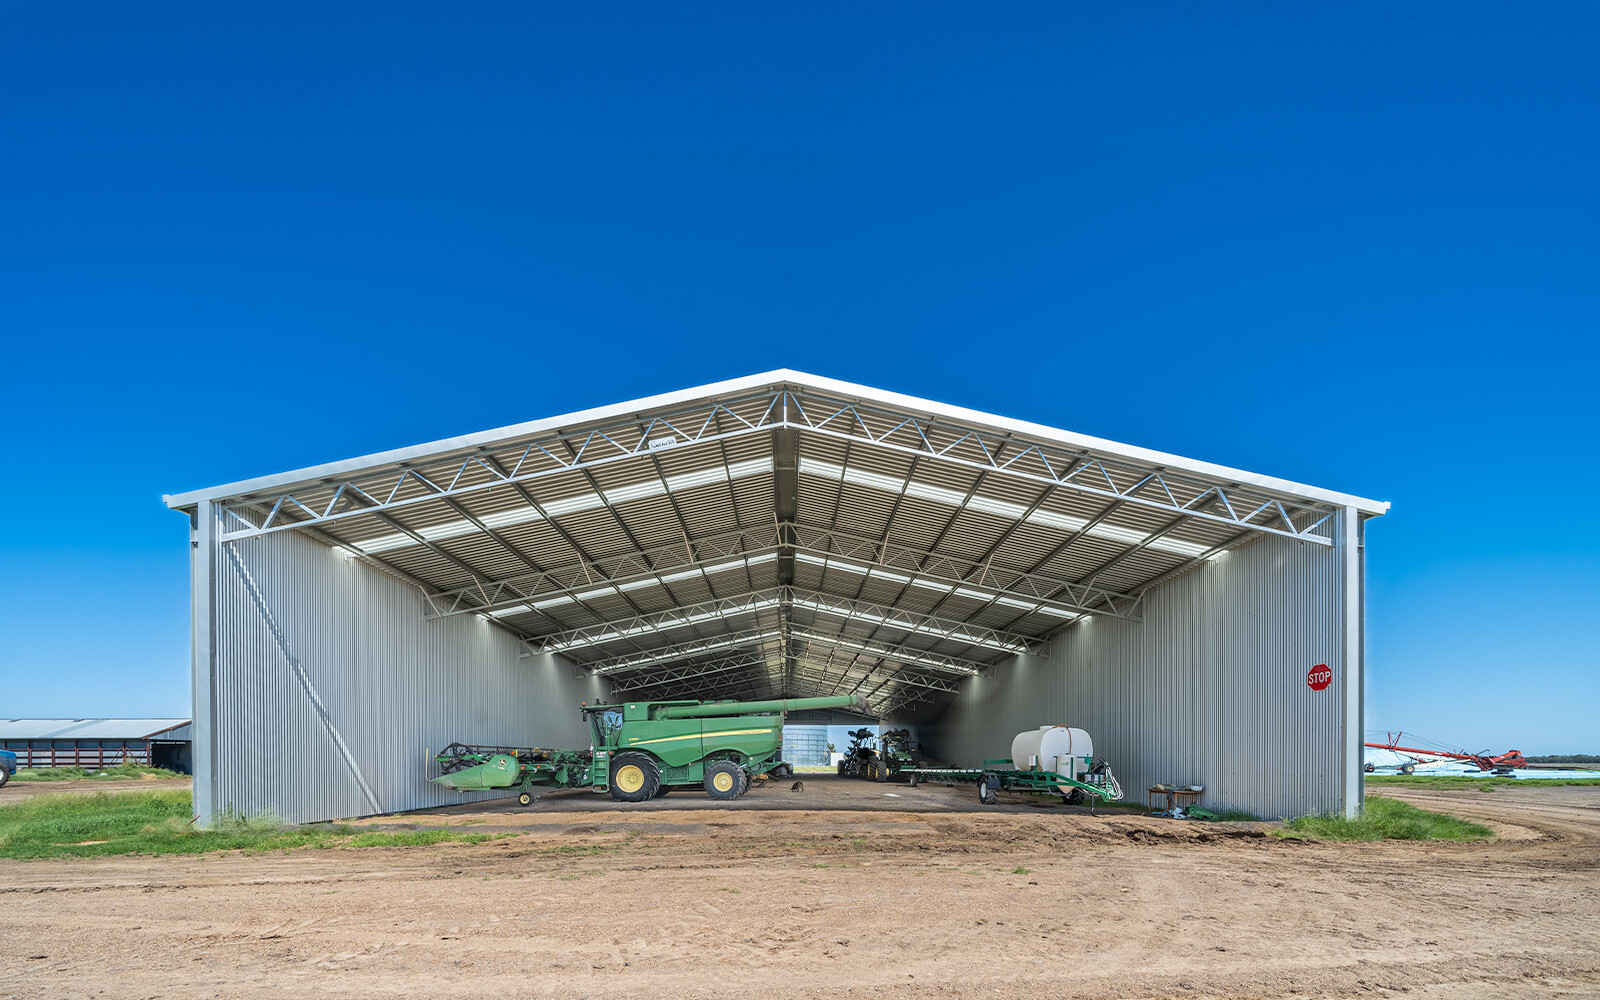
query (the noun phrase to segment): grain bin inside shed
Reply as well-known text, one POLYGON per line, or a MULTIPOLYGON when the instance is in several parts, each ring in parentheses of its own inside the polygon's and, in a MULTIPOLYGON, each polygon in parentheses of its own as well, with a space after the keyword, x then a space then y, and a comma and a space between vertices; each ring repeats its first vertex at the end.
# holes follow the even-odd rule
POLYGON ((758 698, 860 693, 882 720, 916 724, 926 754, 963 765, 1006 755, 1014 734, 1050 723, 1084 728, 1129 788, 1164 780, 1207 785, 1207 803, 1272 815, 1356 811, 1361 803, 1362 525, 1387 504, 831 379, 780 371, 166 498, 192 520, 196 809, 207 818, 229 809, 304 821, 394 811, 455 801, 424 778, 424 755, 460 738, 508 745, 587 746, 576 703, 603 698, 758 698), (1317 666, 1333 675, 1320 691, 1307 681, 1317 666))

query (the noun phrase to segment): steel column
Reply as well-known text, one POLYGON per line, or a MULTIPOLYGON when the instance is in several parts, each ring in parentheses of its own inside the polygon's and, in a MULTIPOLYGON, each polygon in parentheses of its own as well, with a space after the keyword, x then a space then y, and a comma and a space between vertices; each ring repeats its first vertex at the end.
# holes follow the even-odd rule
POLYGON ((1359 510, 1347 506, 1340 511, 1340 576, 1342 588, 1343 703, 1342 710, 1344 814, 1349 817, 1359 816, 1364 804, 1363 741, 1364 726, 1363 697, 1364 662, 1364 525, 1359 510))
POLYGON ((215 578, 217 546, 217 515, 213 501, 201 500, 191 516, 192 712, 193 809, 199 826, 209 827, 216 812, 217 747, 216 720, 215 578))

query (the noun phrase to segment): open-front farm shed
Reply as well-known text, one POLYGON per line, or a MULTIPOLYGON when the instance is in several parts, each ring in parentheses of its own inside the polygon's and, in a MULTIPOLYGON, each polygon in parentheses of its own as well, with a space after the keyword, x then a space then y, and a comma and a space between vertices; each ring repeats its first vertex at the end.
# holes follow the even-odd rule
POLYGON ((457 740, 513 745, 588 746, 580 700, 863 695, 881 719, 916 721, 926 747, 953 764, 1006 755, 1013 733, 1051 722, 1086 728, 1129 789, 1160 780, 1205 784, 1207 803, 1273 815, 1358 809, 1361 800, 1363 523, 1387 504, 889 392, 785 370, 165 498, 192 518, 195 796, 200 814, 268 811, 302 821, 438 805, 459 798, 424 780, 425 753, 457 740))

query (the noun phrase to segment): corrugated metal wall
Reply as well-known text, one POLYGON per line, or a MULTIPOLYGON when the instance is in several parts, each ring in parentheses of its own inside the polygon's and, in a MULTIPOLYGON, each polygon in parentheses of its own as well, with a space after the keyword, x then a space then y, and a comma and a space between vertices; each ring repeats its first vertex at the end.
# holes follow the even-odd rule
MULTIPOLYGON (((1246 545, 1151 591, 1142 623, 1094 617, 1055 638, 1046 657, 1019 657, 990 676, 971 679, 928 736, 940 756, 956 764, 1008 756, 1011 738, 1020 731, 1055 722, 1085 728, 1094 738, 1096 753, 1110 761, 1129 798, 1143 802, 1145 788, 1158 781, 1205 785, 1204 805, 1214 808, 1239 808, 1267 817, 1343 811, 1359 803, 1359 784, 1347 775, 1349 742, 1361 740, 1359 716, 1346 725, 1344 522, 1334 549, 1271 537, 1246 545), (1334 683, 1320 693, 1307 687, 1306 674, 1313 665, 1326 663, 1334 670, 1334 683)), ((1359 634, 1351 647, 1359 654, 1359 634)))
POLYGON ((426 601, 419 590, 295 532, 283 532, 218 547, 211 570, 214 592, 211 678, 200 675, 205 656, 196 656, 196 721, 212 718, 208 739, 196 737, 196 807, 251 815, 266 812, 296 823, 453 803, 467 798, 425 781, 426 753, 456 741, 509 745, 588 746, 591 738, 577 711, 578 702, 603 696, 599 679, 575 677, 570 664, 548 655, 524 657, 517 639, 473 615, 425 621, 426 601))

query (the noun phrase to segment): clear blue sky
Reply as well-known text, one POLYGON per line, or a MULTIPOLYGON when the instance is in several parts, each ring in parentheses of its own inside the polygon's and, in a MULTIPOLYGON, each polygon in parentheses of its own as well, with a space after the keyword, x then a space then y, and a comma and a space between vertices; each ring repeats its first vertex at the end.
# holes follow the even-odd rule
POLYGON ((1600 752, 1600 559, 1596 333, 1600 328, 1600 11, 1593 3, 1291 5, 1091 4, 11 4, 0 16, 0 324, 6 452, 0 506, 0 716, 188 714, 186 522, 161 495, 787 365, 1394 502, 1370 530, 1368 724, 1496 750, 1600 752))

